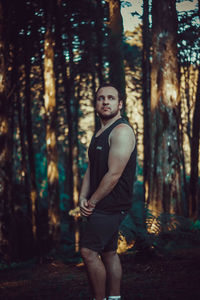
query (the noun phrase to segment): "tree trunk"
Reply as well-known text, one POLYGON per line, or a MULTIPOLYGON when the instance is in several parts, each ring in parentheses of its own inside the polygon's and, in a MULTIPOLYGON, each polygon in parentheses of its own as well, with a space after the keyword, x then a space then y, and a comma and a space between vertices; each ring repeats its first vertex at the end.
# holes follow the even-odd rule
MULTIPOLYGON (((24 186, 26 203, 27 205, 27 213, 31 218, 31 206, 30 193, 30 189, 28 177, 28 170, 26 154, 27 148, 26 150, 25 139, 25 135, 22 116, 23 118, 23 111, 22 104, 23 100, 20 96, 19 84, 17 84, 15 89, 16 95, 16 105, 17 117, 19 129, 19 135, 21 151, 21 171, 20 169, 21 177, 21 185, 24 186)), ((14 63, 12 72, 13 74, 13 83, 17 82, 18 78, 20 78, 19 65, 19 58, 21 55, 21 50, 19 46, 19 42, 17 38, 16 39, 14 46, 14 50, 13 54, 14 58, 14 63)), ((15 28, 15 33, 17 36, 17 29, 19 28, 15 28)), ((14 202, 13 205, 15 206, 14 202)))
POLYGON ((149 197, 148 175, 149 167, 150 167, 149 163, 150 157, 149 158, 150 152, 150 44, 149 21, 149 9, 148 0, 144 0, 143 3, 143 54, 142 59, 143 81, 143 95, 142 93, 143 101, 143 110, 144 118, 143 116, 144 124, 144 133, 143 137, 144 153, 143 173, 144 195, 145 201, 147 204, 149 197))
MULTIPOLYGON (((69 74, 69 69, 68 71, 69 66, 67 66, 66 59, 64 55, 63 42, 61 37, 62 31, 60 22, 62 18, 61 8, 59 4, 60 3, 57 3, 56 8, 56 17, 55 32, 56 44, 57 50, 59 54, 60 63, 60 67, 62 75, 65 102, 67 114, 68 139, 68 145, 66 169, 67 171, 66 177, 68 180, 67 184, 70 201, 70 209, 74 208, 73 207, 73 192, 74 186, 73 179, 73 175, 72 156, 73 158, 72 152, 73 136, 72 138, 73 130, 73 119, 70 101, 71 103, 71 97, 72 93, 71 88, 72 88, 71 84, 74 81, 70 81, 69 74)), ((67 27, 68 29, 70 25, 67 21, 67 27)))
POLYGON ((103 14, 103 12, 102 1, 97 1, 96 15, 96 19, 95 26, 97 40, 96 45, 97 63, 97 68, 96 66, 98 78, 100 84, 101 86, 104 81, 103 70, 103 50, 104 34, 102 30, 103 26, 102 18, 103 14))
POLYGON ((36 182, 35 158, 33 139, 32 120, 31 107, 30 76, 31 65, 30 60, 30 40, 27 39, 25 43, 24 55, 25 59, 25 97, 26 101, 25 104, 26 126, 27 141, 28 151, 28 158, 30 174, 30 194, 31 204, 29 214, 32 224, 32 232, 35 243, 35 247, 36 246, 37 238, 37 229, 38 207, 38 196, 36 182))
POLYGON ((5 47, 4 30, 5 32, 4 23, 4 19, 2 3, 0 3, 0 250, 5 260, 5 258, 9 259, 10 246, 9 244, 8 237, 5 231, 10 211, 9 210, 10 199, 9 190, 10 190, 9 183, 9 179, 8 164, 10 159, 9 138, 9 102, 7 96, 6 68, 5 57, 5 47))
POLYGON ((179 114, 180 97, 179 68, 177 54, 177 18, 175 6, 175 0, 165 0, 159 1, 153 0, 152 5, 152 40, 153 50, 151 76, 151 150, 150 173, 150 181, 149 185, 150 191, 150 208, 159 212, 176 213, 180 214, 182 210, 181 207, 181 196, 180 167, 179 114))
POLYGON ((49 24, 45 35, 44 52, 44 88, 45 92, 44 97, 44 101, 46 113, 46 136, 47 158, 47 167, 48 189, 48 195, 49 205, 48 209, 49 223, 49 234, 54 247, 58 247, 60 236, 60 220, 59 197, 59 184, 58 161, 57 147, 56 128, 56 104, 55 85, 54 62, 54 50, 53 48, 54 42, 51 31, 49 24))
MULTIPOLYGON (((68 107, 67 112, 68 110, 68 119, 69 121, 68 126, 72 128, 71 133, 69 130, 69 141, 70 139, 69 147, 70 147, 69 151, 71 160, 73 176, 72 178, 73 184, 73 193, 72 197, 73 201, 73 206, 75 209, 78 205, 79 186, 78 177, 78 138, 77 140, 78 134, 78 115, 79 107, 78 96, 76 99, 75 94, 75 87, 74 72, 75 68, 74 61, 72 46, 73 46, 72 41, 72 37, 73 36, 69 35, 69 41, 68 45, 69 53, 69 76, 68 80, 72 83, 71 86, 71 92, 70 94, 71 96, 67 105, 68 107)), ((74 222, 75 242, 75 251, 78 252, 79 250, 79 230, 78 221, 76 217, 75 218, 74 222)))
MULTIPOLYGON (((96 82, 96 76, 95 72, 91 74, 92 78, 92 93, 94 101, 94 107, 96 107, 96 89, 97 91, 96 82)), ((99 119, 95 110, 94 108, 94 114, 95 128, 95 132, 96 132, 100 125, 99 119)))
MULTIPOLYGON (((124 98, 125 96, 125 77, 124 64, 122 46, 123 27, 123 23, 121 14, 120 9, 120 1, 118 0, 107 0, 109 3, 109 10, 110 16, 108 25, 110 30, 109 52, 110 72, 110 81, 116 85, 120 91, 120 92, 124 98)), ((125 109, 125 102, 124 104, 124 111, 125 109)))
POLYGON ((190 186, 189 207, 189 217, 195 220, 198 218, 198 192, 199 194, 198 187, 198 175, 199 153, 199 149, 200 127, 200 68, 199 68, 196 98, 193 117, 192 131, 191 144, 191 167, 190 182, 190 186))
MULTIPOLYGON (((64 93, 65 97, 65 102, 67 114, 68 138, 68 148, 67 167, 66 165, 69 190, 70 209, 76 208, 78 204, 78 188, 79 184, 78 175, 78 163, 77 165, 78 157, 78 142, 77 138, 78 134, 78 111, 79 105, 78 100, 75 96, 75 85, 74 74, 75 68, 73 60, 73 43, 72 45, 73 38, 72 33, 68 34, 67 46, 69 53, 69 60, 66 64, 66 59, 64 55, 64 51, 60 32, 61 32, 61 26, 58 18, 61 14, 59 5, 57 5, 56 34, 56 43, 59 51, 61 62, 61 70, 63 78, 64 93)), ((78 251, 79 249, 79 234, 78 223, 75 217, 73 221, 72 228, 73 226, 75 237, 75 250, 78 251)), ((67 28, 69 29, 71 25, 70 22, 67 22, 67 28)))

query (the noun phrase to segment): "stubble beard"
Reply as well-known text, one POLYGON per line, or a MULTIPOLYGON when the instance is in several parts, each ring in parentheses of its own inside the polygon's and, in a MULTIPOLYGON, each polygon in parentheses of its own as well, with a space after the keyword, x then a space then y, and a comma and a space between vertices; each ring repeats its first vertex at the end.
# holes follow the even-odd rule
POLYGON ((116 111, 108 115, 105 115, 99 112, 98 113, 99 118, 102 120, 107 121, 115 117, 118 113, 118 111, 116 111))

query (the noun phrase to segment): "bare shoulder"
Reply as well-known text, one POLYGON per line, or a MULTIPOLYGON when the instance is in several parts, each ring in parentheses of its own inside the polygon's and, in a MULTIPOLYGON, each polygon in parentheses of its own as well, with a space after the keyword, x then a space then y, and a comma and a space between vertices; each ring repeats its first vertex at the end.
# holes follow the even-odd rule
POLYGON ((113 129, 112 133, 111 131, 112 137, 119 137, 128 136, 130 138, 135 139, 135 135, 133 130, 128 124, 122 123, 118 125, 113 129))
POLYGON ((128 124, 122 123, 118 125, 112 130, 110 137, 110 142, 114 142, 120 143, 120 142, 124 144, 125 146, 128 142, 129 146, 131 143, 134 148, 136 140, 135 135, 133 130, 128 124))

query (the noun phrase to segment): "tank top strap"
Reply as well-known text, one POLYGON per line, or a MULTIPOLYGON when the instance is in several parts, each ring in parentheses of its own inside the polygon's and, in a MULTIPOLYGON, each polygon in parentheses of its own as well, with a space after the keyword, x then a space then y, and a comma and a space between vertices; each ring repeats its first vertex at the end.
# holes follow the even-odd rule
POLYGON ((121 118, 118 119, 105 130, 102 134, 103 136, 103 134, 109 136, 109 135, 113 129, 117 126, 122 123, 124 123, 128 125, 130 124, 125 120, 125 119, 121 117, 121 118))
POLYGON ((117 126, 122 123, 124 123, 125 120, 122 118, 121 118, 117 120, 112 124, 108 127, 107 133, 110 134, 111 131, 117 126))

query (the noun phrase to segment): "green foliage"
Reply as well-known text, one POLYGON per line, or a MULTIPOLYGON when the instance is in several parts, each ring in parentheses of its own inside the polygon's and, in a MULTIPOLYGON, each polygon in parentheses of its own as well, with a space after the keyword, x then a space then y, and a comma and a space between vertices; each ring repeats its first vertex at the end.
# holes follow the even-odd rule
POLYGON ((70 207, 69 195, 66 192, 66 186, 65 188, 66 182, 66 171, 62 162, 63 161, 59 161, 58 163, 59 179, 59 183, 60 201, 60 208, 62 212, 66 212, 69 211, 70 207))
POLYGON ((34 266, 36 262, 36 259, 30 259, 32 260, 28 260, 23 262, 14 262, 9 264, 5 262, 0 262, 0 268, 1 272, 3 270, 8 270, 6 269, 12 270, 28 268, 34 266))
POLYGON ((66 193, 61 193, 60 196, 60 207, 61 211, 68 211, 69 209, 68 205, 66 204, 70 202, 68 201, 69 199, 69 195, 65 194, 66 193))
MULTIPOLYGON (((46 156, 43 155, 43 153, 37 153, 36 156, 36 166, 37 182, 38 190, 43 199, 47 199, 48 194, 48 190, 47 171, 47 161, 46 156)), ((67 208, 67 204, 69 199, 69 195, 67 195, 64 189, 65 187, 66 175, 66 171, 62 162, 58 162, 59 177, 60 197, 60 207, 62 211, 64 211, 69 208, 67 208)))
POLYGON ((181 248, 186 248, 200 246, 200 219, 194 222, 189 219, 182 216, 175 215, 164 213, 160 214, 157 218, 149 209, 143 207, 142 202, 138 201, 139 202, 135 202, 130 212, 127 216, 123 222, 121 226, 121 232, 126 238, 128 242, 136 241, 135 245, 133 249, 137 251, 141 251, 143 249, 154 249, 157 253, 162 254, 168 254, 174 250, 181 248), (144 222, 144 214, 147 216, 144 222))
POLYGON ((179 248, 185 248, 192 247, 200 245, 200 229, 194 229, 194 223, 189 219, 181 216, 173 215, 162 214, 157 218, 158 222, 159 232, 156 236, 154 242, 154 247, 161 252, 167 253, 179 248))
POLYGON ((81 142, 81 138, 84 134, 85 133, 81 130, 79 130, 79 137, 78 142, 79 154, 78 165, 80 172, 81 177, 83 177, 83 175, 84 175, 88 165, 87 151, 86 146, 82 143, 81 142))
POLYGON ((121 7, 131 7, 132 5, 132 3, 128 1, 121 1, 121 7))
POLYGON ((178 24, 178 40, 179 54, 180 60, 183 65, 187 63, 188 62, 192 62, 194 65, 199 62, 199 47, 200 43, 199 32, 199 16, 198 9, 194 9, 196 10, 185 11, 184 13, 178 13, 178 17, 179 21, 178 24))
POLYGON ((200 220, 197 220, 193 223, 192 221, 190 228, 192 230, 197 230, 198 231, 199 230, 200 232, 200 220))
POLYGON ((36 173, 38 178, 46 178, 47 176, 47 159, 45 155, 43 154, 45 153, 40 152, 35 155, 36 169, 36 173))
MULTIPOLYGON (((48 194, 48 190, 47 173, 47 159, 45 155, 41 152, 35 155, 35 166, 36 170, 37 186, 41 198, 46 199, 47 199, 48 194)), ((42 203, 44 203, 43 201, 42 203)))
POLYGON ((134 71, 136 67, 141 65, 141 55, 142 55, 141 51, 138 46, 134 45, 131 45, 127 43, 123 43, 123 49, 124 57, 129 67, 134 71))
MULTIPOLYGON (((32 221, 28 219, 26 194, 22 176, 22 152, 20 138, 23 134, 25 145, 24 161, 28 175, 28 184, 30 184, 30 172, 28 162, 27 132, 26 125, 30 120, 23 118, 26 111, 26 80, 30 79, 29 88, 31 102, 32 130, 34 147, 36 152, 35 159, 37 186, 39 197, 39 214, 41 235, 45 240, 44 245, 47 239, 46 235, 48 222, 47 209, 48 190, 45 127, 45 113, 43 97, 44 93, 43 62, 45 33, 47 29, 47 19, 51 20, 52 29, 55 39, 55 59, 54 63, 56 82, 56 95, 57 115, 53 118, 58 140, 58 150, 59 160, 58 164, 61 219, 61 236, 64 256, 68 257, 74 253, 74 234, 70 218, 67 213, 71 204, 68 194, 69 190, 70 180, 66 163, 69 152, 69 124, 67 120, 66 98, 70 102, 72 115, 72 130, 74 130, 74 124, 86 116, 85 111, 81 111, 78 104, 79 98, 83 97, 82 88, 87 92, 86 100, 90 104, 90 93, 100 81, 100 73, 104 81, 109 71, 109 50, 108 43, 109 39, 108 20, 108 2, 104 1, 76 0, 60 1, 60 7, 55 0, 52 3, 55 9, 51 10, 41 1, 18 1, 10 0, 3 3, 6 19, 5 32, 8 62, 6 66, 9 76, 7 82, 11 82, 9 96, 13 103, 14 129, 10 136, 14 136, 13 163, 13 190, 12 201, 14 208, 19 210, 14 214, 15 220, 9 232, 12 232, 13 248, 18 247, 16 252, 19 258, 32 250, 28 247, 31 229, 30 225, 32 221), (23 133, 19 127, 18 113, 15 97, 20 97, 23 133), (29 76, 25 76, 25 68, 29 59, 31 66, 29 76), (76 88, 80 89, 77 98, 74 92, 76 88), (95 84, 90 84, 93 78, 95 84), (21 248, 25 248, 22 254, 21 248)), ((136 181, 135 186, 135 200, 132 208, 122 224, 121 229, 129 241, 134 240, 139 241, 139 245, 152 247, 161 250, 165 249, 169 250, 175 246, 199 244, 200 221, 192 222, 188 219, 164 214, 156 217, 145 206, 143 200, 143 182, 136 181)), ((194 61, 199 52, 199 37, 198 33, 199 25, 194 21, 198 18, 197 11, 190 14, 186 13, 179 17, 179 45, 181 62, 194 61)), ((141 72, 142 53, 141 40, 141 26, 134 32, 130 32, 124 37, 123 48, 123 53, 126 65, 132 72, 132 81, 136 89, 141 93, 141 72)), ((82 129, 78 128, 76 132, 78 136, 78 167, 81 178, 87 167, 86 146, 81 143, 81 138, 86 132, 82 129)), ((120 1, 123 7, 133 5, 128 1, 120 1)), ((137 175, 143 175, 143 169, 138 165, 137 175)))
POLYGON ((139 200, 135 201, 134 202, 131 209, 122 223, 120 227, 120 230, 125 237, 126 237, 127 241, 136 240, 139 236, 142 237, 144 236, 144 240, 146 237, 146 232, 144 214, 144 205, 143 201, 137 201, 139 200))

